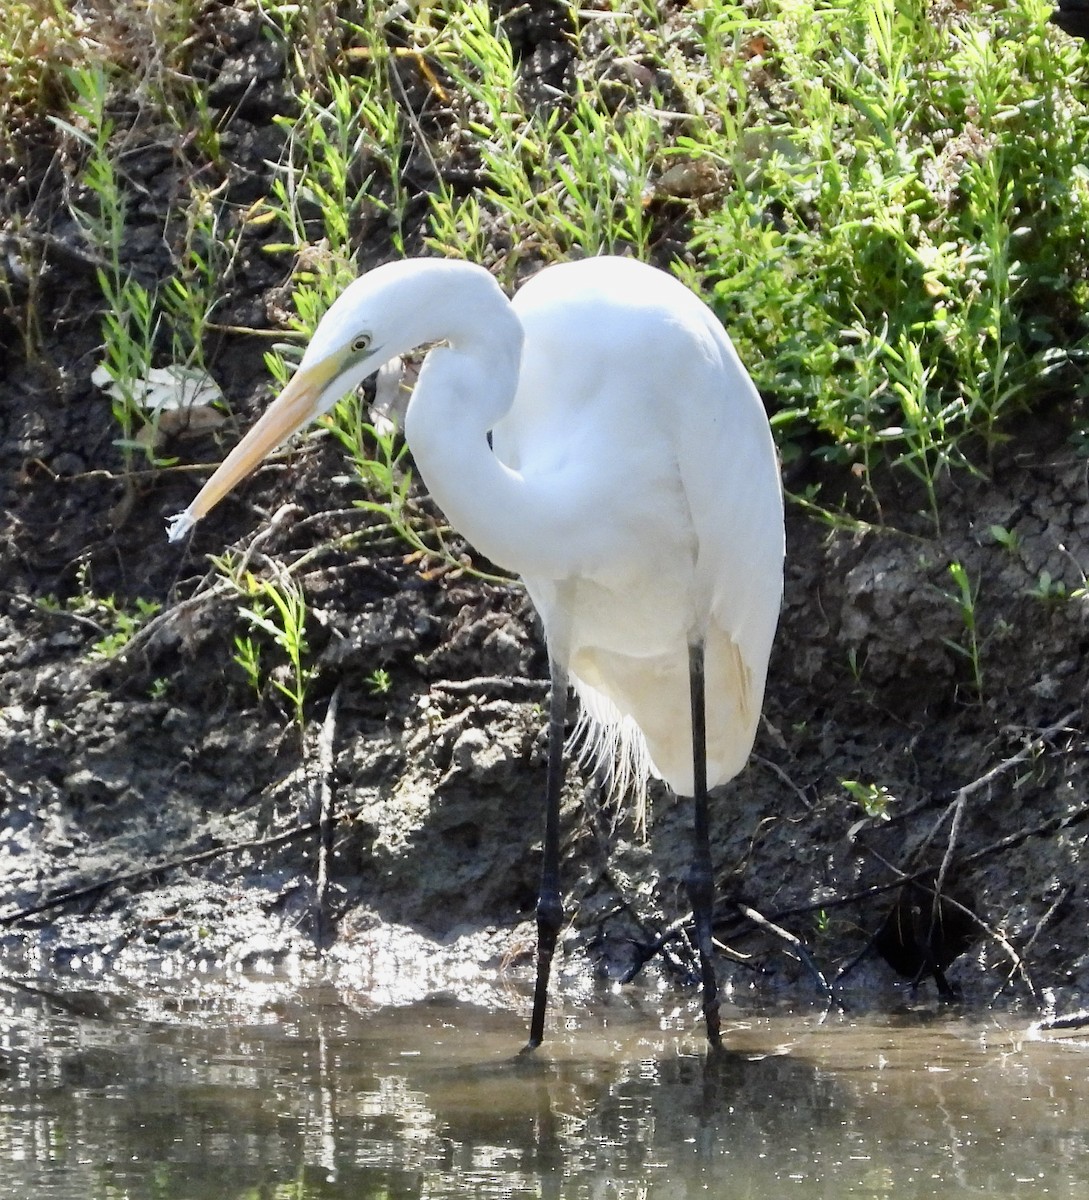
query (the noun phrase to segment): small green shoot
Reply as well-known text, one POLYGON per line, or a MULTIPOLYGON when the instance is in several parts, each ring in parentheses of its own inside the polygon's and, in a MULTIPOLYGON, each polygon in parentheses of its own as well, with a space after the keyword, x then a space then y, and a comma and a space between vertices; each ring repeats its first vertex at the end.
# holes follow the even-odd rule
POLYGON ((959 562, 953 562, 947 568, 956 588, 956 592, 946 593, 946 598, 953 602, 957 609, 963 626, 963 640, 943 639, 944 644, 970 663, 973 688, 977 699, 983 699, 983 680, 981 660, 981 641, 977 618, 978 584, 973 585, 963 564, 959 562))
POLYGON ((1049 570, 1043 569, 1039 573, 1036 581, 1032 588, 1028 589, 1028 595, 1042 602, 1053 604, 1083 598, 1089 594, 1089 588, 1084 584, 1074 588, 1069 587, 1062 579, 1053 577, 1049 570))
POLYGON ((389 693, 392 685, 392 679, 390 673, 382 668, 376 668, 367 678, 366 683, 371 694, 377 696, 383 696, 389 693))
POLYGON ((113 596, 99 600, 99 611, 106 616, 113 626, 107 634, 93 645, 88 656, 96 660, 107 660, 114 657, 125 648, 142 626, 161 610, 161 603, 137 597, 133 602, 135 611, 129 611, 119 605, 113 596))
POLYGON ((162 610, 159 602, 137 597, 128 605, 111 594, 99 596, 94 593, 89 563, 82 562, 75 573, 80 591, 62 603, 54 597, 43 597, 37 603, 44 611, 63 612, 73 615, 82 624, 94 629, 99 635, 87 652, 87 658, 92 661, 106 661, 121 653, 144 625, 162 610))
POLYGON ((255 629, 265 633, 287 658, 289 668, 285 674, 274 671, 270 675, 270 683, 289 701, 300 736, 305 730, 305 698, 313 672, 305 663, 309 648, 305 633, 307 609, 301 587, 288 575, 282 572, 277 580, 259 579, 247 573, 245 584, 252 600, 238 610, 255 629))
POLYGON ((989 528, 990 535, 996 543, 1015 555, 1019 551, 1021 543, 1020 535, 1016 531, 997 524, 992 524, 989 528))
POLYGON ((891 820, 888 806, 892 799, 891 793, 886 786, 873 783, 865 783, 856 780, 842 779, 839 784, 855 802, 860 806, 867 817, 883 821, 891 820))
POLYGON ((234 652, 232 656, 237 665, 241 668, 247 680, 259 699, 263 698, 263 685, 260 649, 251 635, 236 635, 234 639, 234 652))

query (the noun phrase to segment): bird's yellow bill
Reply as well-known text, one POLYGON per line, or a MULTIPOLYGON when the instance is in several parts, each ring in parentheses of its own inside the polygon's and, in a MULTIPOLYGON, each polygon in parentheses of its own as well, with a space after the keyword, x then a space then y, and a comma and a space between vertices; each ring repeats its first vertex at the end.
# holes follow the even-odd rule
POLYGON ((208 480, 188 507, 168 521, 168 533, 171 541, 179 540, 237 484, 252 472, 267 455, 320 414, 322 396, 336 374, 336 364, 326 359, 298 372, 208 480))

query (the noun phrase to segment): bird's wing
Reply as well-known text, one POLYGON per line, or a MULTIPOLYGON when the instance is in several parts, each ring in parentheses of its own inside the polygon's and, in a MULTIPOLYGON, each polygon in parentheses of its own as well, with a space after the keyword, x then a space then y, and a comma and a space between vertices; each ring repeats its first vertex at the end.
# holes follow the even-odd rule
POLYGON ((723 782, 741 769, 750 751, 763 699, 768 663, 782 599, 784 550, 783 502, 777 455, 762 401, 724 332, 708 314, 719 363, 709 371, 706 386, 719 389, 717 397, 697 387, 702 402, 681 408, 673 441, 698 547, 696 567, 696 622, 704 637, 709 743, 708 752, 709 783, 723 782))

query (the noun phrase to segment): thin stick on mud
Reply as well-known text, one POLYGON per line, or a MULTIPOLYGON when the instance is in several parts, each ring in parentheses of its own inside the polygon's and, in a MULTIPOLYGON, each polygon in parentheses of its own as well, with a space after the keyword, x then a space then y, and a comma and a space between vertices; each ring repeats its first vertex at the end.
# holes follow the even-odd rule
POLYGON ((791 952, 812 974, 826 999, 833 1004, 838 1004, 833 988, 800 939, 795 935, 746 904, 738 902, 737 907, 738 911, 759 928, 785 943, 791 952))
POLYGON ((107 889, 152 878, 160 874, 214 859, 218 856, 242 850, 281 843, 299 835, 300 830, 295 829, 284 834, 213 848, 106 877, 92 883, 58 891, 34 905, 0 916, 0 927, 16 925, 26 919, 57 907, 93 897, 107 889))
POLYGON ((319 767, 318 788, 318 862, 315 892, 314 914, 316 939, 319 948, 324 946, 328 925, 326 905, 329 877, 329 862, 332 848, 334 825, 332 774, 333 770, 336 723, 341 687, 339 682, 331 694, 320 734, 318 762, 319 767))
MULTIPOLYGON (((28 918, 55 908, 94 896, 111 888, 152 878, 159 875, 242 851, 268 849, 312 833, 319 828, 318 820, 311 820, 277 834, 235 842, 151 864, 129 871, 106 876, 92 883, 59 890, 38 903, 5 915, 0 915, 0 927, 15 925, 28 918)), ((334 815, 332 823, 338 820, 350 822, 359 818, 365 809, 361 807, 334 815)))
POLYGON ((965 803, 969 796, 992 783, 1001 776, 1041 750, 1057 734, 1070 727, 1081 715, 1081 708, 1070 711, 1057 721, 1040 732, 1013 755, 999 762, 981 776, 958 789, 949 805, 945 808, 928 835, 924 839, 913 857, 919 857, 936 835, 941 826, 952 813, 953 823, 938 879, 943 881, 955 848, 956 835, 965 803))

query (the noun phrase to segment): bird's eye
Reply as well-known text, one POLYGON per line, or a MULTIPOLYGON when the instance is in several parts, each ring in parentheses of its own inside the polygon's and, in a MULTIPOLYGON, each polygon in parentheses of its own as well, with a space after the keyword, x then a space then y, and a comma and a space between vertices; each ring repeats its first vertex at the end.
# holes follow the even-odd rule
POLYGON ((372 339, 369 334, 359 334, 351 341, 351 348, 354 353, 362 353, 366 351, 370 348, 372 339))

